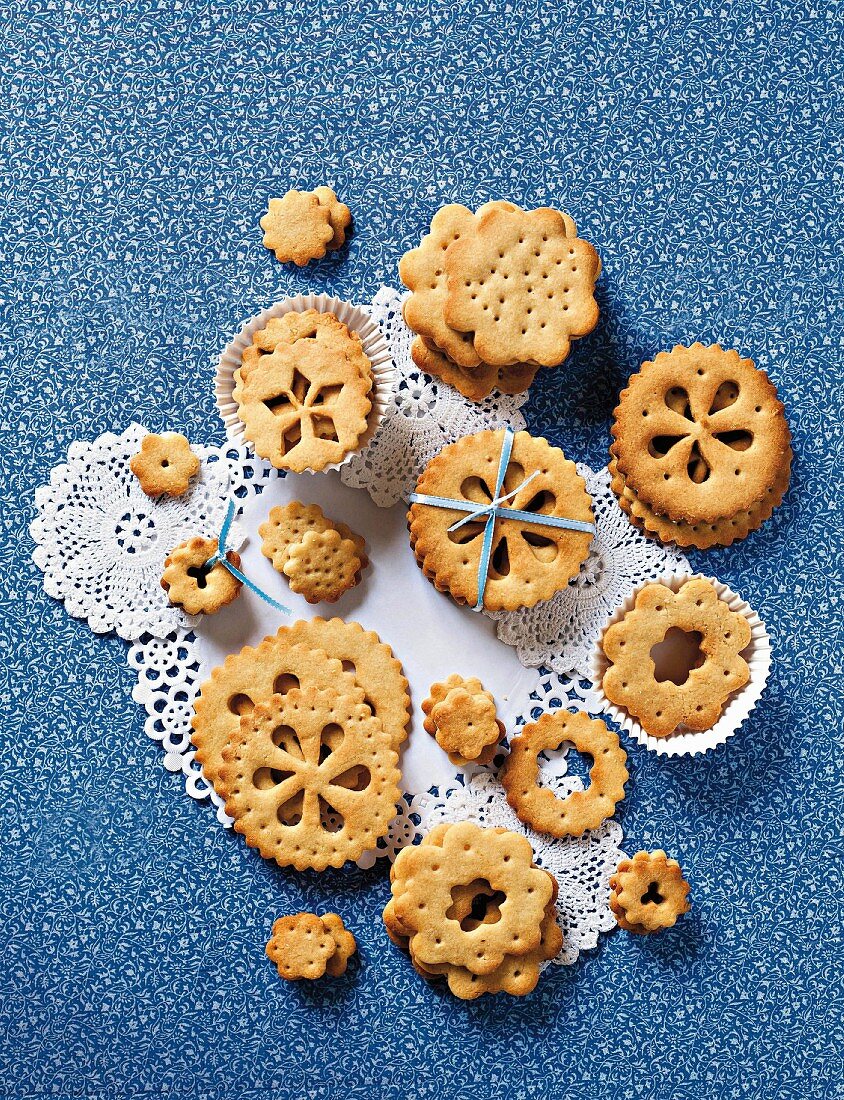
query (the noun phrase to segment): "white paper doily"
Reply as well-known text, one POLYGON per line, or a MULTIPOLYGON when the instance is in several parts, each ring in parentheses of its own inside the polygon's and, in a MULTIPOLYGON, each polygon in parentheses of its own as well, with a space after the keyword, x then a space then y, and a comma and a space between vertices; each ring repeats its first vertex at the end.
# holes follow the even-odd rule
MULTIPOLYGON (((132 641, 147 633, 161 638, 176 628, 189 628, 196 620, 170 604, 160 584, 164 556, 173 548, 195 534, 214 538, 219 532, 229 496, 243 497, 264 475, 243 448, 231 444, 218 448, 192 445, 202 464, 188 491, 180 497, 146 497, 128 464, 148 430, 135 423, 120 435, 106 433, 92 442, 74 442, 69 449, 67 462, 52 469, 49 484, 35 491, 38 515, 29 528, 36 545, 32 558, 44 573, 44 589, 55 598, 63 600, 71 616, 86 619, 96 634, 114 630, 123 640, 132 641)), ((228 546, 237 549, 244 537, 237 523, 233 526, 228 546)))
POLYGON ((602 628, 608 617, 633 589, 666 573, 688 571, 689 565, 683 554, 641 534, 622 511, 610 487, 610 476, 606 468, 596 472, 584 464, 577 464, 578 471, 584 478, 593 503, 596 531, 589 554, 579 573, 566 588, 551 599, 528 609, 487 613, 497 621, 498 636, 505 642, 516 647, 521 663, 528 667, 547 667, 559 673, 574 673, 588 678, 594 650, 602 628))
POLYGON ((468 401, 453 388, 421 371, 412 360, 409 348, 415 336, 403 321, 401 310, 404 295, 389 287, 381 287, 372 303, 371 314, 380 326, 390 346, 398 377, 392 403, 382 423, 369 446, 344 464, 341 473, 342 482, 352 487, 365 489, 380 507, 390 507, 413 491, 419 475, 431 459, 446 445, 463 436, 487 429, 509 425, 516 431, 527 425, 519 410, 528 398, 528 392, 510 396, 495 393, 477 404, 468 401))

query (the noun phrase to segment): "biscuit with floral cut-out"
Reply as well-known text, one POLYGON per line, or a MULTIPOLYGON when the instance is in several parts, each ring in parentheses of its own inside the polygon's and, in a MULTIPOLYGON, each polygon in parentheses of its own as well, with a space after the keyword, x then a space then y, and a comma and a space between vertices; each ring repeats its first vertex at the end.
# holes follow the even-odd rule
POLYGON ((291 189, 281 198, 270 198, 267 212, 258 223, 264 232, 263 241, 265 247, 275 253, 277 259, 283 263, 292 262, 301 267, 310 261, 324 257, 335 235, 329 207, 321 204, 317 195, 312 192, 291 189))
POLYGON ((274 922, 271 937, 266 946, 266 954, 277 967, 279 975, 287 981, 316 980, 323 977, 337 950, 337 944, 331 931, 327 928, 323 919, 312 913, 301 912, 294 915, 279 918, 274 922))
POLYGON ((644 934, 673 926, 679 917, 690 910, 689 893, 690 888, 677 861, 669 858, 662 849, 651 852, 639 851, 631 858, 623 859, 610 879, 610 906, 620 926, 629 931, 644 934))
POLYGON ((468 400, 480 402, 494 391, 510 395, 523 392, 530 387, 539 368, 531 364, 519 363, 498 367, 483 363, 471 369, 461 367, 451 361, 445 353, 429 345, 422 337, 416 337, 411 346, 411 358, 420 369, 452 386, 468 400))
POLYGON ((352 540, 343 538, 337 530, 330 529, 322 532, 311 530, 304 534, 301 541, 294 544, 288 550, 283 571, 289 580, 291 589, 304 597, 309 603, 334 602, 345 592, 354 586, 361 570, 361 563, 352 540))
POLYGON ((246 435, 258 454, 278 468, 299 472, 322 469, 341 460, 356 448, 367 427, 367 418, 371 409, 372 372, 368 359, 361 359, 353 348, 348 358, 322 346, 318 340, 301 340, 292 345, 280 343, 272 353, 263 356, 246 371, 236 370, 233 394, 246 435))
POLYGON ((199 470, 200 460, 193 452, 186 437, 180 433, 166 432, 162 434, 148 434, 142 439, 140 451, 130 459, 130 468, 137 478, 145 494, 154 497, 164 494, 175 497, 182 495, 187 491, 190 481, 199 470))
POLYGON ((594 246, 577 236, 575 224, 568 216, 548 207, 527 211, 496 206, 480 211, 477 219, 448 247, 443 260, 447 288, 443 309, 444 322, 452 329, 473 335, 472 345, 479 361, 493 365, 532 362, 542 366, 557 366, 568 357, 571 341, 592 331, 599 317, 593 289, 601 268, 594 246))
MULTIPOLYGON (((485 610, 513 610, 519 607, 530 607, 564 589, 588 555, 593 534, 524 520, 497 517, 494 527, 482 604, 485 610)), ((485 518, 470 519, 451 531, 453 524, 466 519, 467 511, 413 502, 408 513, 410 540, 418 562, 437 588, 448 593, 458 602, 475 606, 478 600, 479 567, 484 542, 485 518)), ((517 490, 507 502, 506 508, 590 523, 594 520, 584 480, 561 450, 523 431, 516 433, 502 488, 504 494, 517 490)), ((449 445, 430 461, 417 482, 416 493, 482 504, 492 502, 505 434, 502 429, 466 436, 449 445)))
POLYGON ((234 827, 252 847, 281 866, 320 870, 356 859, 386 833, 400 797, 398 759, 383 725, 364 702, 364 691, 358 687, 343 696, 334 689, 292 689, 285 695, 276 695, 244 716, 224 751, 220 782, 226 793, 226 811, 234 820, 234 827))
POLYGON ((617 803, 624 798, 624 787, 627 780, 626 755, 617 735, 600 720, 591 718, 583 712, 556 711, 543 714, 536 722, 528 724, 510 743, 510 752, 499 775, 509 803, 521 821, 537 831, 557 837, 577 836, 597 827, 614 813, 617 803), (549 789, 539 785, 539 753, 559 749, 564 743, 571 743, 578 752, 592 757, 588 787, 562 798, 549 789))
MULTIPOLYGON (((165 559, 161 585, 167 593, 170 603, 181 608, 189 615, 212 614, 233 601, 240 593, 242 583, 219 561, 211 567, 207 564, 218 548, 218 541, 197 536, 178 546, 165 559)), ((242 561, 234 550, 228 550, 225 557, 238 570, 242 561)))
POLYGON ((700 576, 685 582, 676 593, 663 584, 648 584, 637 593, 634 607, 605 631, 600 645, 611 663, 602 680, 605 696, 637 719, 645 731, 655 737, 667 737, 682 725, 693 731, 708 730, 716 723, 729 696, 749 681, 749 667, 741 654, 751 641, 751 627, 744 615, 732 611, 719 597, 711 582, 700 576), (697 641, 700 656, 681 683, 669 678, 657 680, 652 650, 665 640, 669 630, 679 630, 697 641))
POLYGON ((627 488, 654 512, 691 525, 708 524, 745 512, 764 503, 790 463, 790 435, 782 404, 770 379, 749 359, 742 359, 736 351, 697 343, 688 348, 678 344, 669 352, 660 353, 629 379, 614 413, 612 454, 627 488))

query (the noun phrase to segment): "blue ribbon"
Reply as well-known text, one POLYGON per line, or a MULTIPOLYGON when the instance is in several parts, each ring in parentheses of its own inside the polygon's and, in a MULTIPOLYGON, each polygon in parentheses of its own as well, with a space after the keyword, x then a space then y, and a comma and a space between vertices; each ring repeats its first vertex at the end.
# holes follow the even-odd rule
POLYGON ((480 503, 412 492, 409 502, 463 511, 468 514, 456 521, 448 530, 452 532, 468 522, 486 516, 478 574, 478 599, 473 611, 481 611, 487 582, 495 523, 497 518, 514 520, 579 532, 595 534, 595 527, 593 523, 503 507, 503 503, 516 495, 538 475, 539 471, 535 471, 515 489, 500 496, 513 447, 515 433, 509 427, 505 431, 493 497, 489 503, 480 503))
POLYGON ((274 608, 286 615, 291 614, 290 609, 273 599, 228 560, 226 546, 229 533, 236 511, 236 504, 234 500, 230 500, 219 536, 217 550, 205 564, 211 569, 217 564, 221 564, 238 580, 274 608))

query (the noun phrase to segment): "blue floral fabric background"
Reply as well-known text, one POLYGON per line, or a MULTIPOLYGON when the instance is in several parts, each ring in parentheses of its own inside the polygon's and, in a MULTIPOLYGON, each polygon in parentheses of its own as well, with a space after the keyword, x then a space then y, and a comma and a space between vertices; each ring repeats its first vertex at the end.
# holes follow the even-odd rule
POLYGON ((413 1098, 565 1096, 569 1098, 834 1097, 842 1096, 841 761, 841 224, 835 219, 842 6, 747 0, 708 3, 354 0, 337 3, 172 0, 13 0, 4 7, 0 111, 2 339, 2 766, 0 770, 0 1096, 12 1098, 413 1098), (646 939, 615 932, 571 968, 551 968, 532 997, 460 1003, 424 983, 387 940, 379 916, 388 894, 386 869, 296 875, 267 864, 189 798, 145 734, 122 641, 96 637, 43 593, 28 531, 35 491, 72 442, 140 419, 153 429, 180 428, 199 441, 222 442, 210 384, 212 359, 243 319, 282 295, 316 289, 368 301, 444 202, 498 199, 564 207, 602 256, 601 321, 561 370, 542 372, 526 406, 530 425, 577 459, 605 464, 611 411, 621 385, 643 360, 677 342, 720 341, 752 357, 778 384, 794 432, 796 459, 789 497, 763 529, 735 547, 692 556, 695 565, 722 578, 759 608, 775 641, 775 671, 761 704, 734 740, 701 759, 662 760, 629 743, 631 782, 621 813, 628 851, 661 845, 680 858, 692 884, 694 909, 672 932, 646 939), (349 247, 304 271, 280 265, 262 246, 257 222, 272 195, 332 183, 357 219, 349 247), (299 908, 340 911, 357 937, 361 954, 346 978, 305 988, 282 983, 262 953, 273 917, 299 908))

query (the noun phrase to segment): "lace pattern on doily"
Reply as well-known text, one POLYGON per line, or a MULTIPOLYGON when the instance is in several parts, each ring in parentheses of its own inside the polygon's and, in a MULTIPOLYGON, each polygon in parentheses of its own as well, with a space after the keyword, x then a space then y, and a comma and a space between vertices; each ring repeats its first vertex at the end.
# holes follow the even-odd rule
POLYGON ((377 505, 388 508, 408 496, 425 466, 446 445, 463 436, 487 429, 509 425, 516 431, 525 428, 525 420, 519 410, 527 399, 527 392, 510 396, 495 393, 476 405, 464 398, 452 387, 420 371, 411 358, 410 347, 415 335, 403 321, 401 309, 404 295, 391 288, 382 286, 372 303, 371 314, 380 326, 391 348, 398 376, 394 396, 383 423, 367 448, 341 468, 341 480, 351 487, 365 489, 377 505))
POLYGON ((682 553, 645 536, 632 525, 620 507, 610 487, 610 475, 606 468, 596 472, 584 464, 578 464, 577 469, 584 478, 593 503, 596 531, 589 554, 578 574, 565 589, 551 599, 532 608, 509 612, 488 612, 497 622, 498 638, 517 649, 520 662, 527 667, 548 667, 559 673, 574 673, 587 678, 593 650, 603 625, 614 610, 634 588, 665 573, 689 571, 688 561, 682 553))
MULTIPOLYGON (((38 515, 29 528, 37 545, 32 558, 44 573, 44 587, 49 595, 62 600, 71 615, 86 619, 96 634, 112 630, 129 642, 146 634, 162 638, 175 629, 188 629, 197 620, 170 604, 160 582, 165 555, 192 535, 217 536, 222 524, 226 503, 231 495, 242 497, 265 476, 243 448, 232 444, 218 448, 196 445, 192 447, 201 460, 200 470, 187 492, 179 497, 147 498, 128 464, 148 430, 135 423, 120 435, 106 433, 92 442, 74 442, 69 449, 67 462, 52 469, 49 484, 35 491, 38 515)), ((236 549, 243 541, 243 531, 234 524, 228 546, 236 549)))

